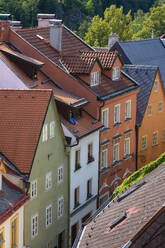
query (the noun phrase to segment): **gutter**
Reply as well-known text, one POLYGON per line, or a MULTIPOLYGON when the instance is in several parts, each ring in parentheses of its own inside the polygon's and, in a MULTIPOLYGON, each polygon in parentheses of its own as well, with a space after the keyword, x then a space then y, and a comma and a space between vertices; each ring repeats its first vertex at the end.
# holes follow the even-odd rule
POLYGON ((120 95, 126 93, 130 91, 137 90, 139 86, 129 86, 131 87, 118 91, 113 93, 105 96, 99 97, 100 96, 97 97, 98 101, 105 101, 120 95))

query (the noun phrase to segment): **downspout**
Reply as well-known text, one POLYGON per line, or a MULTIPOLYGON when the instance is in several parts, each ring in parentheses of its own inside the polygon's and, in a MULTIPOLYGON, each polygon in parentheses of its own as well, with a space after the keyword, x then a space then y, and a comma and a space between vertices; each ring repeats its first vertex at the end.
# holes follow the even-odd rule
MULTIPOLYGON (((99 206, 99 192, 100 178, 100 141, 101 133, 100 132, 102 131, 99 131, 99 159, 98 164, 99 162, 98 171, 98 186, 97 201, 97 205, 96 207, 98 210, 99 206)), ((103 103, 99 108, 99 121, 101 121, 101 110, 104 106, 105 104, 104 100, 103 103)))
POLYGON ((136 156, 135 154, 136 158, 135 157, 136 161, 135 165, 136 163, 135 167, 136 165, 135 170, 136 172, 138 169, 138 130, 139 130, 137 125, 135 126, 136 138, 136 156))

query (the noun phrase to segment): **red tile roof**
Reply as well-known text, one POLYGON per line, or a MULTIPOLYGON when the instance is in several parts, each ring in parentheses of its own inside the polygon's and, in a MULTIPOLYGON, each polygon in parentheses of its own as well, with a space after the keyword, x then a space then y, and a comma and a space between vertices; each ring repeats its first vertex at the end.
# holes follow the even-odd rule
POLYGON ((74 135, 79 137, 80 138, 91 133, 100 128, 104 126, 103 125, 101 122, 97 121, 96 121, 86 112, 82 111, 82 117, 80 119, 76 120, 77 124, 75 125, 72 124, 68 121, 61 115, 60 116, 61 121, 63 122, 74 135))
POLYGON ((0 115, 1 119, 0 126, 0 136, 1 140, 0 145, 0 152, 6 156, 22 173, 29 173, 31 168, 36 149, 39 139, 41 130, 51 96, 52 92, 51 90, 0 90, 0 115))
MULTIPOLYGON (((79 243, 79 248, 87 248, 85 247, 96 248, 94 247, 100 248, 104 247, 105 248, 114 248, 133 247, 131 246, 123 246, 130 242, 142 227, 150 220, 163 205, 165 201, 164 186, 165 188, 165 163, 159 167, 146 176, 140 181, 136 184, 129 188, 129 189, 114 200, 109 203, 106 207, 91 220, 87 226, 85 226, 81 237, 79 243), (125 212, 127 213, 127 217, 117 224, 114 228, 110 229, 110 226, 125 212)), ((157 247, 157 246, 145 246, 148 247, 157 247)), ((136 246, 137 247, 143 247, 140 245, 136 246)), ((161 247, 165 246, 158 246, 161 247)))

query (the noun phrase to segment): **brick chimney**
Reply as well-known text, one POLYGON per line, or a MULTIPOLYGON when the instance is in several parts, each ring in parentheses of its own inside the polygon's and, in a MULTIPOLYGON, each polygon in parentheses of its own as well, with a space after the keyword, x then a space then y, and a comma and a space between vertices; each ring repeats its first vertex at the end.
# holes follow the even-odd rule
POLYGON ((0 42, 4 41, 8 41, 8 36, 9 32, 10 22, 9 23, 8 18, 12 15, 8 14, 0 14, 0 42))
POLYGON ((50 29, 50 45, 60 52, 62 51, 62 20, 54 19, 53 19, 48 22, 51 24, 50 29))
POLYGON ((114 44, 118 41, 119 41, 118 36, 116 33, 112 33, 114 34, 110 34, 108 38, 108 49, 110 50, 114 44))
POLYGON ((50 20, 55 18, 55 14, 43 14, 39 13, 38 15, 37 13, 38 27, 45 27, 50 26, 49 22, 50 20))

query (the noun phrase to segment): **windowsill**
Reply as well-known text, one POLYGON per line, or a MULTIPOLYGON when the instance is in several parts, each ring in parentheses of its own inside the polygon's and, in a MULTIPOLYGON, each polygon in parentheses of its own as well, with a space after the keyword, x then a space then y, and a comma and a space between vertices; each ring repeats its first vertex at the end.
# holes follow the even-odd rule
POLYGON ((127 118, 126 117, 125 122, 132 120, 132 118, 127 118))
POLYGON ((93 158, 92 158, 88 160, 87 163, 88 164, 92 163, 92 162, 96 160, 93 158))
POLYGON ((100 174, 103 174, 107 172, 107 170, 108 172, 110 168, 109 167, 105 167, 100 170, 100 174))
POLYGON ((86 200, 88 200, 93 196, 90 192, 90 194, 88 194, 86 200))
POLYGON ((147 148, 145 148, 140 151, 143 152, 147 150, 147 148))
MULTIPOLYGON (((79 168, 76 168, 75 168, 74 172, 76 172, 80 170, 81 168, 81 164, 79 168)), ((74 166, 76 167, 76 165, 74 166)))
POLYGON ((120 126, 121 124, 121 122, 116 122, 118 123, 114 123, 114 127, 120 126))
POLYGON ((122 158, 125 160, 126 160, 132 157, 132 154, 127 154, 122 158))
POLYGON ((79 201, 78 204, 77 202, 74 206, 74 209, 78 208, 80 205, 79 201))
POLYGON ((121 160, 116 160, 118 161, 113 162, 112 167, 114 167, 119 164, 120 164, 121 160))
POLYGON ((117 81, 121 79, 120 77, 116 78, 112 78, 112 81, 117 81))
POLYGON ((99 83, 97 83, 93 85, 90 84, 91 87, 94 87, 99 85, 99 83))
POLYGON ((152 144, 152 147, 154 147, 158 146, 158 144, 152 144))
POLYGON ((101 130, 101 132, 105 132, 111 129, 107 127, 103 127, 101 130))

